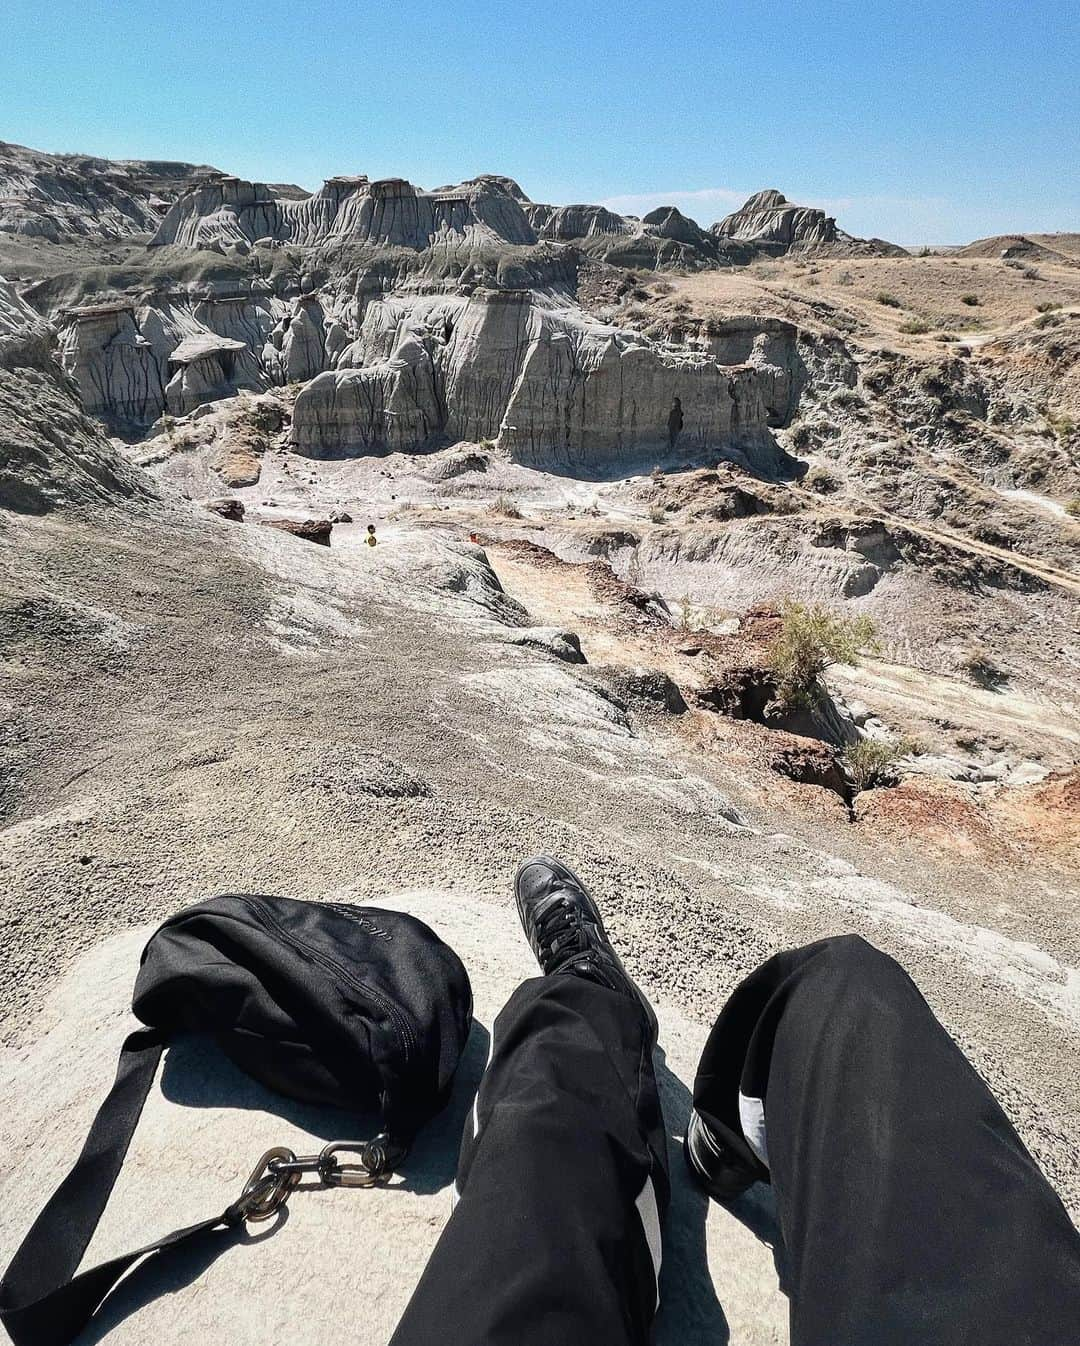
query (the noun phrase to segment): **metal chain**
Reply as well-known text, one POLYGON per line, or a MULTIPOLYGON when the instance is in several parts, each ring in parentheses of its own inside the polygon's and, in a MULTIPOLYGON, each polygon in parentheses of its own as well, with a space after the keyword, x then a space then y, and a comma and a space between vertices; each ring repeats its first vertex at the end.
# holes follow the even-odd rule
POLYGON ((253 1170, 238 1200, 226 1210, 222 1219, 233 1226, 241 1221, 257 1222, 271 1218, 287 1201, 304 1175, 315 1174, 323 1186, 370 1187, 389 1178, 404 1152, 392 1143, 385 1132, 366 1142, 332 1141, 316 1154, 299 1156, 287 1147, 275 1147, 265 1152, 253 1170), (359 1162, 341 1162, 337 1156, 343 1153, 357 1155, 359 1162))

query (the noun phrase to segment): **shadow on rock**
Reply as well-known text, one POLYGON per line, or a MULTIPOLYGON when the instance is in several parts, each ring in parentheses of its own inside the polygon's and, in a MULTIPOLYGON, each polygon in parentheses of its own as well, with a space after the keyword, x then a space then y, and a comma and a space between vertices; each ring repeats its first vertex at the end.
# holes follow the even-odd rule
POLYGON ((79 1346, 95 1346, 130 1315, 163 1296, 177 1291, 197 1280, 221 1253, 238 1244, 256 1244, 274 1235, 288 1220, 288 1208, 283 1206, 269 1224, 253 1234, 248 1227, 218 1229, 206 1232, 180 1251, 172 1252, 165 1258, 155 1255, 140 1263, 110 1294, 89 1324, 77 1338, 79 1346))
POLYGON ((655 1346, 726 1346, 730 1337, 729 1326, 709 1273, 706 1240, 708 1198, 691 1183, 680 1151, 691 1109, 691 1095, 683 1083, 667 1068, 662 1050, 658 1050, 656 1060, 658 1085, 667 1128, 671 1177, 671 1204, 665 1228, 664 1255, 660 1279, 660 1305, 656 1322, 655 1346))
POLYGON ((786 1296, 790 1296, 789 1264, 776 1210, 774 1190, 769 1184, 756 1183, 725 1208, 771 1250, 780 1288, 786 1296))
MULTIPOLYGON (((324 1141, 372 1137, 382 1126, 376 1113, 358 1114, 296 1101, 268 1089, 241 1071, 208 1039, 194 1036, 178 1039, 167 1051, 161 1079, 162 1094, 171 1101, 182 1106, 248 1109, 272 1114, 324 1141)), ((462 1128, 486 1062, 490 1034, 482 1024, 474 1022, 445 1107, 421 1132, 392 1184, 421 1195, 434 1193, 450 1185, 455 1175, 462 1128)))

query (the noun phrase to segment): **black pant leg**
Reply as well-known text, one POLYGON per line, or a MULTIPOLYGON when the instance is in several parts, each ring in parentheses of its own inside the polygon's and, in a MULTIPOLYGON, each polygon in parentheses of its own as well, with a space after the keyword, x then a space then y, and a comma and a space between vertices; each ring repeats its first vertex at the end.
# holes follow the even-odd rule
POLYGON ((778 1216, 790 1263, 792 1346, 1066 1346, 1080 1342, 1080 1239, 1060 1202, 990 1092, 898 964, 857 937, 842 937, 776 956, 740 984, 708 1039, 695 1085, 695 1106, 709 1124, 755 1162, 774 1185, 778 1216))
POLYGON ((530 980, 519 987, 493 1025, 491 1058, 466 1125, 458 1171, 456 1206, 392 1340, 392 1346, 601 1346, 640 1346, 648 1341, 656 1306, 661 1222, 668 1200, 665 1135, 644 1016, 629 998, 569 974, 530 980))

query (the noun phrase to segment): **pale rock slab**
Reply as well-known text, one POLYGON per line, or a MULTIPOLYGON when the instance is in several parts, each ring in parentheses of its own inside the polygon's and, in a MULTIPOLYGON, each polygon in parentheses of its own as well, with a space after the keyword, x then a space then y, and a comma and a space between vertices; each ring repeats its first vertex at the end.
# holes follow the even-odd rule
MULTIPOLYGON (((433 926, 462 956, 473 982, 477 1021, 447 1109, 421 1136, 402 1174, 389 1188, 295 1192, 286 1219, 251 1228, 211 1260, 174 1262, 171 1269, 146 1264, 123 1283, 82 1340, 120 1346, 225 1339, 238 1346, 293 1340, 308 1346, 382 1346, 387 1342, 448 1217, 461 1130, 485 1061, 493 1019, 517 983, 537 972, 510 903, 459 893, 414 892, 377 897, 334 891, 333 900, 361 900, 410 911, 433 926)), ((355 1119, 284 1101, 251 1082, 208 1045, 194 1039, 173 1045, 151 1094, 113 1196, 87 1254, 87 1266, 221 1210, 233 1200, 262 1151, 279 1143, 305 1154, 353 1133, 355 1119)), ((141 927, 105 941, 76 962, 44 1008, 37 1039, 0 1057, 0 1088, 18 1107, 4 1110, 0 1140, 10 1161, 0 1174, 0 1256, 7 1258, 78 1151, 97 1105, 110 1085, 120 1044, 134 1023, 127 1008, 140 950, 153 927, 141 927)), ((669 1131, 673 1202, 666 1232, 657 1338, 658 1346, 710 1346, 730 1338, 732 1346, 763 1346, 787 1342, 787 1304, 779 1289, 771 1245, 777 1237, 767 1188, 755 1187, 729 1212, 692 1189, 679 1152, 693 1075, 708 1029, 660 1004, 659 1080, 669 1131)))

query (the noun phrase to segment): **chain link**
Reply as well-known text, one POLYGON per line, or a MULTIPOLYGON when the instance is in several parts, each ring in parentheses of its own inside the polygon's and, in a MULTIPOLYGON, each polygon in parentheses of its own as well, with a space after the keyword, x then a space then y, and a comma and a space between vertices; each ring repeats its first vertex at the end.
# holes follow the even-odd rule
POLYGON ((265 1152, 253 1170, 239 1198, 225 1213, 224 1220, 231 1225, 241 1221, 258 1222, 271 1218, 287 1201, 305 1175, 316 1175, 323 1186, 371 1187, 389 1178, 404 1151, 392 1143, 385 1131, 371 1140, 362 1142, 332 1141, 316 1154, 299 1156, 286 1147, 275 1147, 265 1152), (359 1162, 341 1162, 337 1156, 342 1153, 358 1156, 359 1162))

